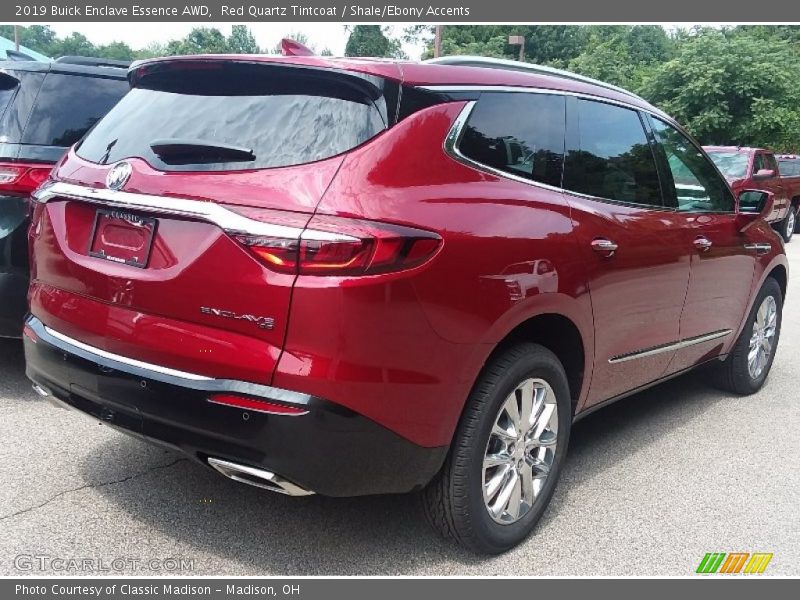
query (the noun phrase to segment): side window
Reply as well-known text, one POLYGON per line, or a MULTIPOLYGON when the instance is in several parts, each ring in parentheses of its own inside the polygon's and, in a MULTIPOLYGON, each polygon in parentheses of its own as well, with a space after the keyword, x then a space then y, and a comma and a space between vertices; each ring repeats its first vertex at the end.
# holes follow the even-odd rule
POLYGON ((576 148, 569 148, 565 161, 564 188, 572 191, 606 199, 650 206, 662 206, 662 200, 658 174, 653 153, 638 112, 613 105, 587 100, 577 100, 577 133, 576 148))
POLYGON ((652 118, 653 130, 665 155, 668 167, 666 175, 665 187, 680 211, 693 212, 733 212, 735 208, 734 198, 726 184, 718 174, 713 165, 689 139, 672 126, 656 118, 652 118))
POLYGON ((46 76, 39 93, 21 143, 30 144, 67 147, 76 142, 122 98, 129 88, 127 81, 121 80, 51 73, 46 76))
POLYGON ((778 172, 778 167, 777 162, 773 154, 764 154, 764 160, 765 168, 772 170, 777 174, 778 172))
POLYGON ((754 156, 753 163, 752 174, 756 174, 760 170, 767 168, 764 162, 764 155, 760 153, 756 153, 754 156))
POLYGON ((466 157, 483 165, 517 176, 556 187, 561 187, 565 133, 565 100, 563 96, 527 93, 491 93, 482 94, 470 115, 458 146, 459 151, 466 157))

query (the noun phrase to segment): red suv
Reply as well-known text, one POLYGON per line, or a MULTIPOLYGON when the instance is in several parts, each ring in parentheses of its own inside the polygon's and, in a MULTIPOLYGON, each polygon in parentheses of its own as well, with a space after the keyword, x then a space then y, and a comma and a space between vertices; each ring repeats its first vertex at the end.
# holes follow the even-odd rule
POLYGON ((200 56, 138 62, 129 72, 132 91, 61 161, 37 192, 30 238, 33 262, 25 336, 27 372, 38 392, 122 429, 178 448, 229 478, 286 494, 343 496, 420 491, 430 521, 447 536, 481 552, 499 553, 525 539, 543 513, 563 468, 572 421, 607 403, 703 364, 714 363, 717 381, 738 394, 754 393, 765 383, 778 341, 788 270, 781 240, 762 217, 772 209, 772 194, 746 191, 738 201, 712 162, 675 122, 634 94, 568 73, 457 57, 437 64, 309 57, 200 56), (677 194, 673 167, 677 164, 694 176, 696 198, 677 194))

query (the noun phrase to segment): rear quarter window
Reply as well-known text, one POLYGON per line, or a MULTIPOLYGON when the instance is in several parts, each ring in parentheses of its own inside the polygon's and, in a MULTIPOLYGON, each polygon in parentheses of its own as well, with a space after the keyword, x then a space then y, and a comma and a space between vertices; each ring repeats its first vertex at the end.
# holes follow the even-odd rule
POLYGON ((94 125, 122 98, 129 88, 126 80, 92 77, 55 73, 49 73, 42 84, 22 138, 22 143, 27 144, 68 147, 77 142, 94 125))
POLYGON ((483 93, 469 116, 468 120, 458 144, 458 150, 465 157, 482 165, 522 178, 556 187, 561 187, 565 138, 565 100, 564 96, 526 93, 492 93, 483 93))

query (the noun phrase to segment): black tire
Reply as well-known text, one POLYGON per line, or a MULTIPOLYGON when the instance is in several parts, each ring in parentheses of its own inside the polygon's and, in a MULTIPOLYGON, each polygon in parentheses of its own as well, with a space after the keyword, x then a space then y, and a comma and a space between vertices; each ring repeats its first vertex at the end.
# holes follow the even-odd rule
POLYGON ((779 232, 786 243, 790 242, 797 227, 797 218, 796 207, 791 205, 788 213, 784 220, 779 223, 779 232))
POLYGON ((537 344, 523 343, 511 347, 493 360, 485 369, 469 397, 453 440, 449 454, 441 471, 420 495, 427 520, 444 537, 479 553, 499 554, 515 546, 529 535, 547 507, 562 469, 568 446, 572 414, 568 382, 563 366, 552 352, 537 344), (501 524, 492 519, 484 502, 483 493, 483 461, 492 428, 499 412, 506 400, 519 384, 529 378, 539 378, 549 384, 554 394, 558 413, 556 420, 558 429, 552 465, 543 485, 527 513, 514 523, 501 524))
POLYGON ((770 277, 765 282, 758 294, 742 331, 739 337, 725 360, 714 372, 714 383, 723 390, 742 395, 749 395, 758 392, 764 384, 771 368, 777 349, 780 336, 782 317, 782 296, 781 289, 777 281, 770 277), (748 368, 748 356, 751 337, 753 333, 753 324, 756 319, 757 313, 763 302, 769 296, 773 296, 777 307, 776 329, 772 344, 772 350, 765 367, 758 377, 752 378, 748 368))

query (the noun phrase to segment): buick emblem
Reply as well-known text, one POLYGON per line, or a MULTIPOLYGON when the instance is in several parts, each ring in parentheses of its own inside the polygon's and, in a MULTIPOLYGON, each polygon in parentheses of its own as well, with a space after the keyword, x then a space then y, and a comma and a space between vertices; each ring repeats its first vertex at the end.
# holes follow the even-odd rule
POLYGON ((132 167, 128 162, 122 161, 115 164, 108 172, 106 178, 106 185, 108 189, 115 190, 119 190, 126 184, 132 173, 132 167))

